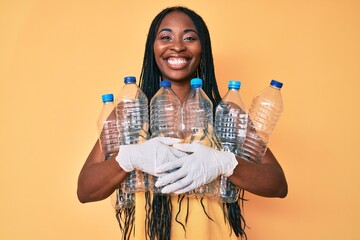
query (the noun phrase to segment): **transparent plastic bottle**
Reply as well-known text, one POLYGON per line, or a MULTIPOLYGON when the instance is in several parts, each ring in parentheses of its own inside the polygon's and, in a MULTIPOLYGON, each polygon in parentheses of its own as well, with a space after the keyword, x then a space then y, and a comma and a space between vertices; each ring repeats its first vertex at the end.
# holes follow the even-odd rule
MULTIPOLYGON (((171 88, 171 82, 167 80, 160 81, 160 88, 150 101, 150 123, 151 137, 159 137, 157 136, 166 137, 181 138, 182 124, 182 105, 180 100, 171 88)), ((161 193, 161 188, 155 187, 154 184, 158 178, 154 176, 151 184, 155 193, 161 193)))
MULTIPOLYGON (((191 89, 187 97, 184 102, 183 107, 183 111, 184 131, 185 137, 184 142, 187 143, 199 142, 205 145, 216 149, 220 149, 221 147, 220 143, 217 140, 212 128, 213 124, 213 107, 212 103, 205 93, 202 89, 202 79, 198 78, 193 78, 190 83, 191 85, 191 89)), ((214 181, 199 187, 188 193, 191 196, 200 196, 205 195, 209 197, 216 197, 218 194, 218 187, 219 181, 215 179, 214 181)))
MULTIPOLYGON (((102 97, 103 106, 97 121, 97 123, 99 134, 99 140, 100 150, 105 154, 105 161, 119 150, 118 135, 118 131, 116 123, 114 96, 113 94, 103 94, 102 97)), ((123 201, 124 197, 122 193, 119 189, 116 189, 114 193, 110 197, 111 203, 114 208, 117 209, 121 208, 124 204, 123 201)))
POLYGON ((167 80, 160 81, 160 88, 151 100, 150 103, 150 123, 151 137, 156 137, 160 136, 167 137, 181 138, 182 124, 182 106, 180 100, 171 88, 171 82, 167 80))
POLYGON ((113 94, 103 94, 102 97, 103 106, 101 111, 97 122, 98 126, 99 134, 99 142, 101 151, 105 154, 105 159, 107 159, 119 150, 118 135, 118 130, 116 124, 116 120, 114 108, 115 108, 114 102, 114 98, 113 94))
MULTIPOLYGON (((140 143, 148 139, 149 118, 148 109, 148 101, 146 96, 136 84, 136 78, 132 76, 128 76, 123 79, 125 84, 116 97, 116 114, 117 126, 119 133, 119 139, 120 149, 122 144, 124 145, 140 143)), ((132 207, 135 203, 135 191, 144 191, 147 185, 147 176, 140 171, 136 170, 131 172, 121 185, 119 191, 120 189, 124 197, 123 202, 125 207, 132 207)))
POLYGON ((282 112, 283 108, 283 103, 282 99, 281 90, 283 83, 272 79, 269 86, 260 92, 253 100, 251 105, 249 109, 249 119, 246 137, 243 147, 243 150, 240 155, 244 158, 255 163, 259 163, 262 159, 267 149, 267 145, 271 134, 282 112))
MULTIPOLYGON (((238 155, 242 148, 246 136, 247 120, 248 117, 245 105, 240 94, 240 89, 241 83, 238 81, 228 81, 228 91, 216 108, 214 130, 218 138, 222 145, 223 151, 228 151, 238 155)), ((221 176, 220 179, 220 196, 223 201, 227 203, 237 202, 239 194, 239 189, 229 181, 227 177, 221 176)))

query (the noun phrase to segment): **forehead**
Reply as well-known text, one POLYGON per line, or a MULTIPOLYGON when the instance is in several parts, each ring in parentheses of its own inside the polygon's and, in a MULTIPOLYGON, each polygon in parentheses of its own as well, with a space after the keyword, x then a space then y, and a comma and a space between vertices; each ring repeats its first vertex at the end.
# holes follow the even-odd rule
POLYGON ((169 28, 174 29, 178 28, 183 29, 191 29, 196 30, 196 28, 193 22, 189 16, 182 12, 178 11, 175 11, 168 13, 163 19, 160 24, 158 30, 159 31, 164 28, 169 28))

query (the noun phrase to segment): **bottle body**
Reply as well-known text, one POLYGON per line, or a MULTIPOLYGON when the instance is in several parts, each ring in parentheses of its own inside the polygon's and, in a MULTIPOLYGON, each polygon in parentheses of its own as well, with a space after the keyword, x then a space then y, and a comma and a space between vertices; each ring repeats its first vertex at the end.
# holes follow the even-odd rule
MULTIPOLYGON (((148 130, 149 126, 148 111, 148 101, 146 96, 136 84, 136 77, 124 77, 124 82, 125 84, 119 93, 116 100, 116 119, 119 135, 118 140, 121 149, 121 145, 126 145, 140 143, 148 139, 148 130)), ((135 191, 145 190, 145 186, 147 186, 147 176, 138 170, 131 171, 117 191, 117 202, 121 205, 118 207, 124 207, 126 208, 134 206, 135 202, 135 191)))
POLYGON ((148 109, 148 101, 146 96, 141 90, 134 82, 129 82, 131 83, 126 83, 120 92, 117 98, 116 107, 116 112, 117 124, 119 131, 119 144, 122 145, 134 144, 142 142, 148 139, 149 120, 148 109))
POLYGON ((167 137, 181 138, 182 124, 182 105, 180 100, 171 88, 171 82, 166 80, 165 80, 160 83, 160 88, 151 100, 150 103, 150 123, 151 137, 156 137, 160 136, 167 137))
MULTIPOLYGON (((247 121, 248 116, 246 110, 245 105, 240 95, 239 89, 240 89, 240 81, 229 81, 228 85, 229 89, 227 93, 217 107, 215 114, 215 121, 214 128, 218 138, 221 143, 223 151, 229 151, 238 156, 242 150, 246 135, 247 121)), ((239 189, 229 181, 227 177, 221 176, 220 181, 220 196, 223 201, 229 203, 236 202, 239 194, 239 189)))
MULTIPOLYGON (((213 107, 212 103, 206 95, 201 88, 202 86, 202 80, 197 78, 191 80, 191 89, 183 105, 184 134, 184 142, 187 143, 199 142, 205 145, 216 149, 220 149, 220 145, 216 138, 216 136, 213 131, 213 107)), ((219 182, 218 179, 199 187, 188 193, 190 196, 195 197, 205 195, 212 198, 217 195, 219 182)))
POLYGON ((103 94, 102 97, 103 106, 98 119, 97 122, 99 134, 99 143, 101 151, 105 154, 105 159, 107 159, 119 150, 118 134, 118 130, 116 124, 116 120, 114 108, 115 108, 113 94, 103 94))
POLYGON ((212 147, 216 144, 212 136, 213 132, 212 125, 213 127, 213 107, 212 103, 206 95, 201 88, 202 85, 195 85, 195 83, 184 102, 183 107, 184 134, 185 142, 188 143, 197 142, 201 142, 205 145, 212 147))
MULTIPOLYGON (((150 103, 150 129, 152 138, 157 137, 163 137, 182 138, 181 131, 182 133, 182 105, 180 99, 176 95, 171 88, 171 82, 167 80, 163 80, 160 84, 160 88, 151 100, 150 103)), ((155 183, 157 180, 157 176, 152 176, 151 187, 153 189, 154 193, 161 194, 161 188, 155 187, 155 183)))
POLYGON ((249 109, 249 121, 247 129, 247 133, 241 154, 242 157, 252 162, 259 163, 262 159, 267 149, 267 145, 271 134, 280 116, 283 109, 283 104, 282 100, 281 91, 282 83, 275 80, 272 80, 269 86, 262 91, 256 96, 255 96, 249 109))

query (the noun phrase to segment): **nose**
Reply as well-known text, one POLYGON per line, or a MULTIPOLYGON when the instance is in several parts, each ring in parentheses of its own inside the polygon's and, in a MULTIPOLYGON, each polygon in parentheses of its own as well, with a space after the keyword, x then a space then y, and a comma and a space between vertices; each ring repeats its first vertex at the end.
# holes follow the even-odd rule
POLYGON ((186 48, 186 47, 183 42, 182 39, 176 39, 173 41, 172 48, 171 46, 172 50, 173 50, 177 52, 180 52, 185 50, 186 48))

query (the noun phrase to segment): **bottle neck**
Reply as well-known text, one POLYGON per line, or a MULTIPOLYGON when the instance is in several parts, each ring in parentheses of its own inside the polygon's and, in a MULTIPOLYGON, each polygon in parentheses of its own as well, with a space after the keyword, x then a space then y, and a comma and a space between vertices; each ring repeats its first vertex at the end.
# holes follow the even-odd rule
POLYGON ((268 87, 278 90, 282 89, 273 85, 271 85, 268 87))
POLYGON ((234 88, 228 88, 228 91, 239 92, 240 89, 234 88))

